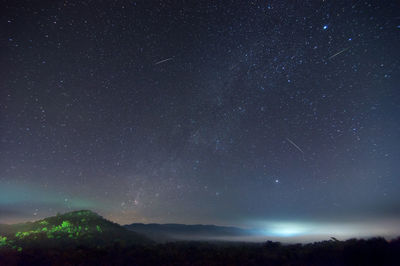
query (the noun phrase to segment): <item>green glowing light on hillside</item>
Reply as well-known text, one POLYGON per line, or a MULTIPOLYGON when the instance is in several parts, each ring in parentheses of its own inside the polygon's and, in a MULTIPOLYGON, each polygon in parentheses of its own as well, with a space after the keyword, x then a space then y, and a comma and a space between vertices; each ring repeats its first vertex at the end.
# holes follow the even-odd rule
MULTIPOLYGON (((49 222, 45 221, 42 221, 38 223, 42 226, 33 230, 22 232, 18 232, 14 235, 17 239, 21 240, 29 237, 34 239, 38 239, 38 236, 44 234, 49 239, 57 238, 61 238, 60 234, 66 234, 70 238, 76 239, 81 236, 85 233, 86 234, 90 233, 89 227, 86 224, 84 227, 81 225, 74 225, 70 220, 64 220, 58 225, 49 226, 49 222)), ((95 228, 96 232, 103 233, 102 229, 100 225, 96 225, 95 228)), ((5 245, 7 238, 1 238, 0 245, 5 245)), ((78 215, 82 215, 87 214, 86 212, 79 212, 78 215)))
POLYGON ((17 232, 11 236, 0 236, 0 248, 10 248, 18 251, 22 251, 21 244, 29 243, 28 241, 40 241, 46 239, 66 239, 77 240, 84 237, 93 238, 96 233, 103 233, 102 223, 95 223, 98 216, 89 211, 80 211, 65 215, 62 217, 58 215, 52 218, 32 223, 27 223, 27 230, 17 232))
POLYGON ((7 244, 7 237, 4 237, 0 236, 0 247, 8 245, 7 244))
POLYGON ((17 249, 18 252, 22 251, 22 248, 20 247, 15 246, 17 245, 13 245, 14 241, 12 240, 8 240, 8 238, 6 237, 4 237, 0 235, 0 248, 5 247, 11 248, 13 249, 17 249))
POLYGON ((27 232, 17 232, 15 235, 17 238, 22 239, 31 235, 32 234, 39 233, 35 231, 29 231, 27 232))
POLYGON ((65 229, 69 229, 72 225, 69 221, 63 221, 61 225, 61 228, 65 229))

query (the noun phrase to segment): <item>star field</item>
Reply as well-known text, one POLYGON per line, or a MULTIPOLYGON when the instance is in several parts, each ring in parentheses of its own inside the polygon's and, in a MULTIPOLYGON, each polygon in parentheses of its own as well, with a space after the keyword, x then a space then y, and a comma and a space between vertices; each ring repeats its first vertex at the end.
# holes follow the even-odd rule
POLYGON ((0 223, 30 220, 73 209, 91 209, 119 223, 144 222, 208 223, 246 226, 252 226, 264 221, 300 221, 337 223, 368 221, 377 226, 386 221, 400 221, 400 181, 399 177, 400 143, 400 15, 398 2, 362 1, 303 1, 299 2, 269 1, 43 1, 39 3, 7 1, 1 2, 0 122, 0 223))

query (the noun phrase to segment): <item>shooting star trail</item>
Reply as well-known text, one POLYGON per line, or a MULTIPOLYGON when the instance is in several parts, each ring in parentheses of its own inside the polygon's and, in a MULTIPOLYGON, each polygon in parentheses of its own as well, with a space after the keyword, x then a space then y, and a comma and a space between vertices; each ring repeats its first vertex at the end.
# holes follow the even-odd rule
POLYGON ((348 48, 345 48, 342 50, 333 55, 328 58, 330 60, 335 57, 348 50, 350 47, 346 47, 348 48))
POLYGON ((353 8, 361 1, 359 0, 357 1, 353 4, 351 8, 353 8))
POLYGON ((286 138, 287 141, 291 143, 294 147, 302 153, 303 159, 304 160, 305 160, 304 153, 304 152, 298 145, 288 138, 286 138))
POLYGON ((169 58, 159 61, 153 64, 156 65, 161 64, 171 60, 174 58, 172 57, 170 58, 169 58))

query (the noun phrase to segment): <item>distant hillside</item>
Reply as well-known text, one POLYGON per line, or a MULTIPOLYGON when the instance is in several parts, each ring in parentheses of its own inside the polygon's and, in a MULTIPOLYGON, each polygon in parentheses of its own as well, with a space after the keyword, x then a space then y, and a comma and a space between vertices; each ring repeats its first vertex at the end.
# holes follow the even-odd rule
POLYGON ((246 230, 241 228, 233 227, 218 226, 214 225, 197 225, 175 224, 153 224, 133 223, 135 224, 125 225, 125 228, 144 235, 156 241, 181 240, 192 240, 222 237, 247 236, 252 235, 252 230, 246 230))
POLYGON ((12 225, 0 225, 0 248, 11 248, 21 250, 25 247, 40 246, 40 247, 73 246, 103 247, 117 243, 124 246, 128 245, 143 244, 148 244, 152 242, 147 238, 137 233, 130 231, 119 225, 107 220, 95 213, 87 210, 66 213, 43 219, 38 221, 12 225))
POLYGON ((0 234, 5 234, 7 232, 12 232, 12 230, 13 230, 11 225, 4 224, 0 224, 0 234))

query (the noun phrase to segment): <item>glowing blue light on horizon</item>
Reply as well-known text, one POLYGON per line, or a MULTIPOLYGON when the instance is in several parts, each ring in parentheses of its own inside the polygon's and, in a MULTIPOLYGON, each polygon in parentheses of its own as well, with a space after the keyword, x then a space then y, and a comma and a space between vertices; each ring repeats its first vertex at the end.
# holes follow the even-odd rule
POLYGON ((302 235, 307 233, 311 230, 310 229, 309 227, 303 224, 296 223, 281 222, 277 222, 273 223, 269 223, 266 227, 266 229, 261 230, 261 234, 265 235, 266 236, 289 237, 302 235))
POLYGON ((263 237, 279 239, 279 241, 284 241, 292 239, 315 240, 315 239, 324 240, 334 237, 339 239, 381 236, 390 239, 399 234, 399 230, 398 225, 400 221, 399 218, 388 218, 379 220, 379 225, 376 220, 344 222, 328 223, 330 222, 290 221, 258 221, 253 223, 258 230, 254 231, 255 235, 263 237))

